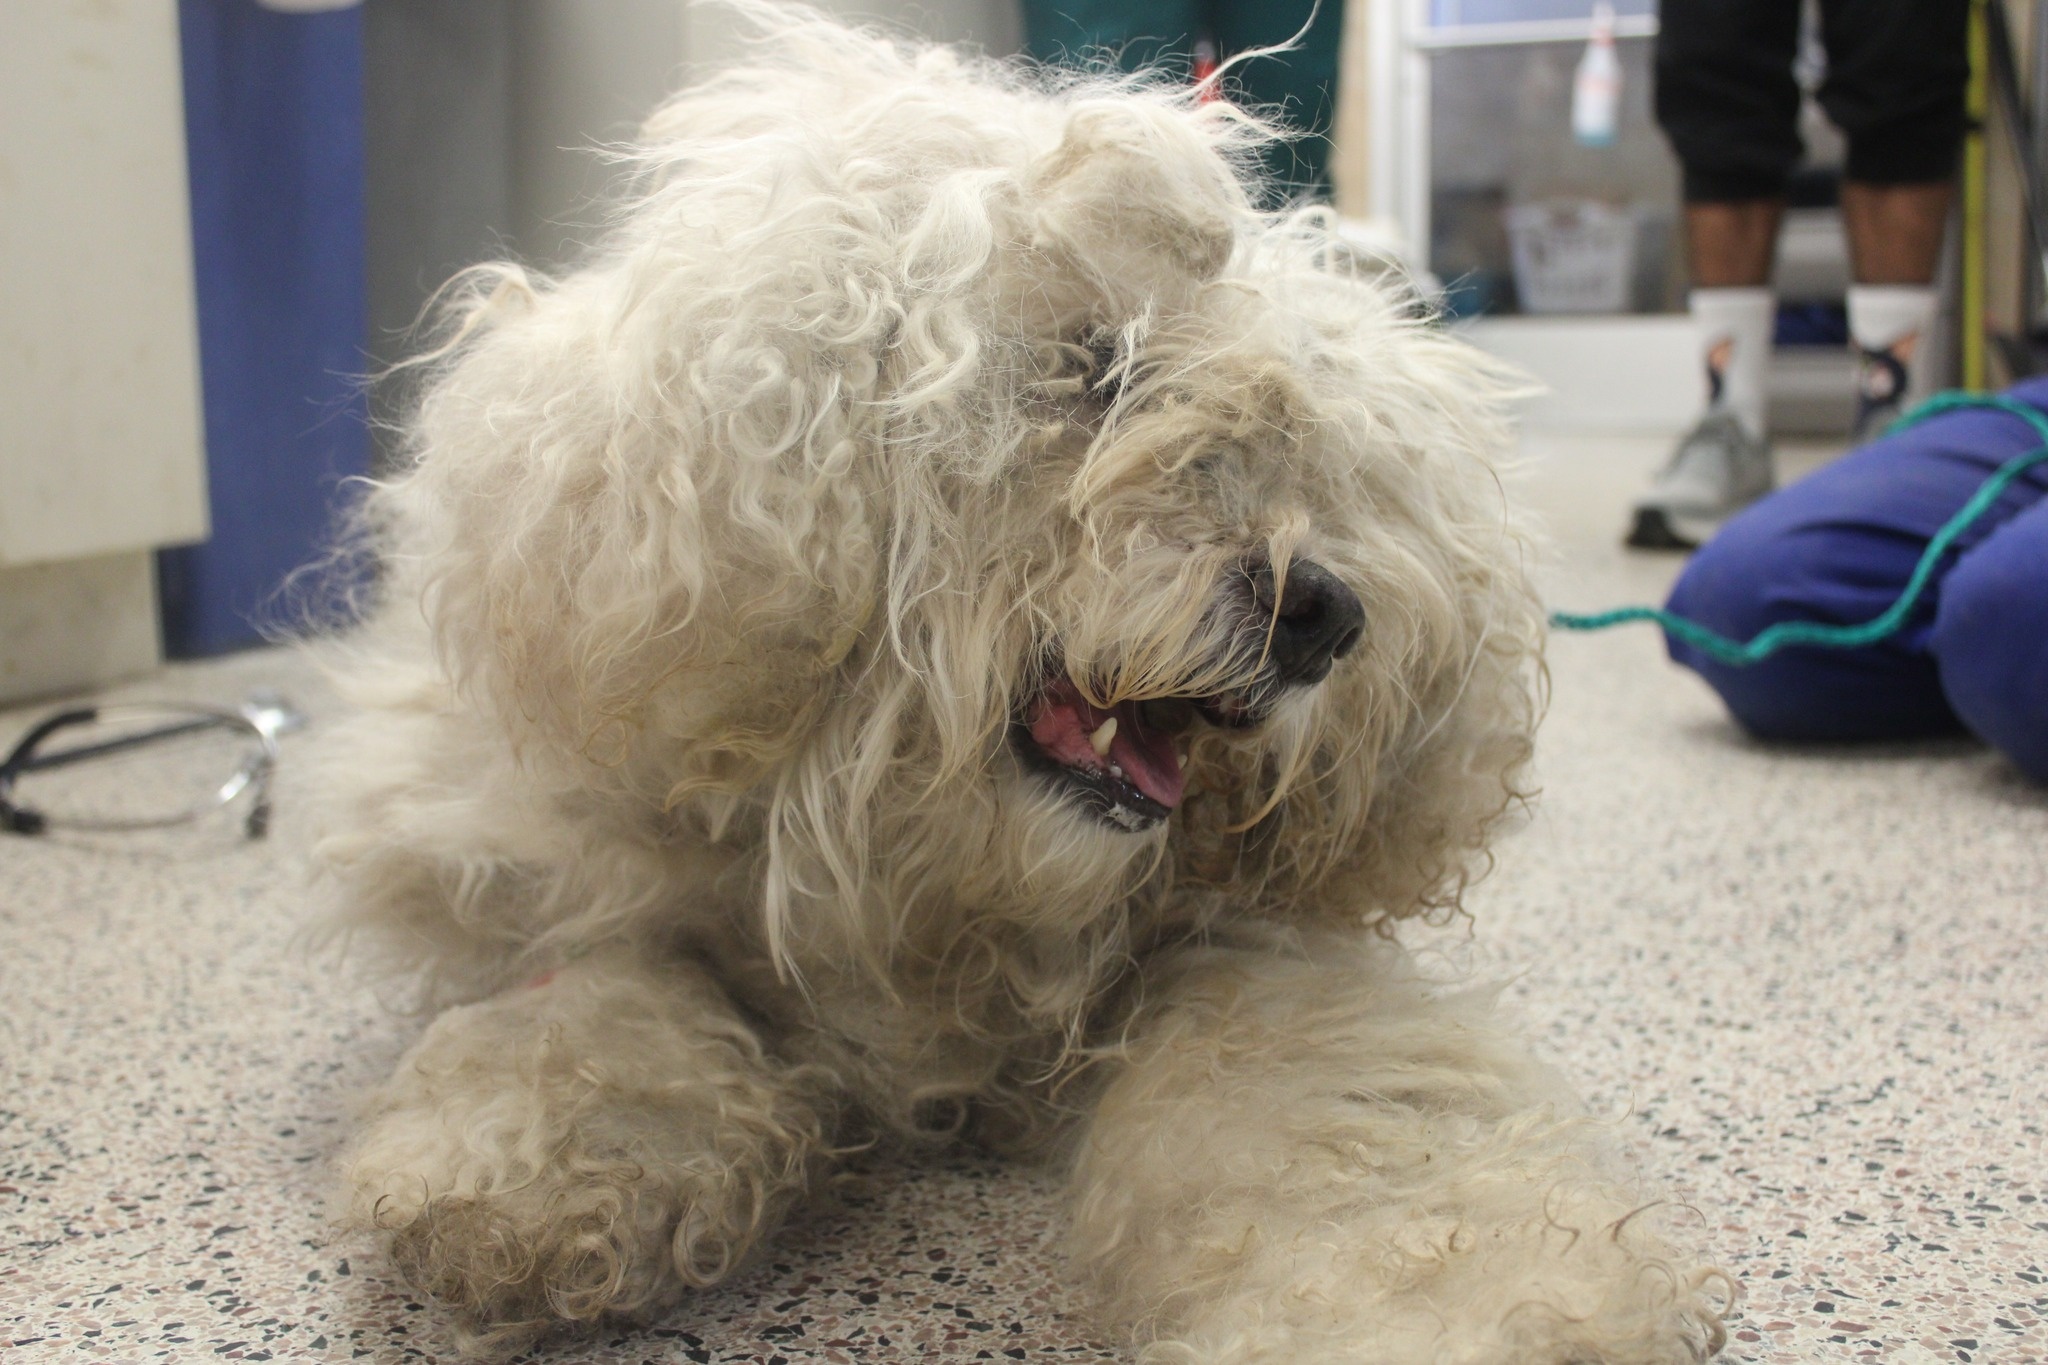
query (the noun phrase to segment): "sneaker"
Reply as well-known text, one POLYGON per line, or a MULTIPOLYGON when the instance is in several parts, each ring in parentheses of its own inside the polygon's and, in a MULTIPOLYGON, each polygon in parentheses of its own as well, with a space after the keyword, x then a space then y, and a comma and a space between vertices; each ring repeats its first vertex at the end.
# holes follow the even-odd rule
POLYGON ((1634 520, 1624 543, 1633 548, 1684 550, 1697 549, 1731 515, 1771 491, 1776 486, 1769 444, 1752 436, 1731 412, 1711 409, 1681 441, 1649 489, 1634 505, 1634 520))

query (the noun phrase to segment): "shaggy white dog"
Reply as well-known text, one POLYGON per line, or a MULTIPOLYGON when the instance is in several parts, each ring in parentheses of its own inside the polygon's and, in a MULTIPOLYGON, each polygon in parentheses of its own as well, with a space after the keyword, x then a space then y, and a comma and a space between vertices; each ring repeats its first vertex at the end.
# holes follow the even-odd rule
POLYGON ((1720 1344, 1715 1281, 1657 1241, 1556 1083, 1487 1022, 1483 1003, 1421 986, 1385 931, 1401 917, 1454 910, 1531 752, 1541 623, 1491 460, 1506 444, 1502 375, 1348 263, 1321 212, 1262 213, 1248 172, 1265 132, 1241 112, 1162 82, 1043 72, 853 33, 802 12, 760 11, 748 61, 673 98, 631 152, 636 193, 599 253, 560 280, 501 266, 473 277, 412 427, 417 461, 370 500, 386 595, 352 669, 362 713, 334 738, 321 859, 352 927, 386 943, 441 1012, 376 1101, 346 1164, 351 1218, 385 1232, 399 1266, 492 1343, 560 1322, 657 1313, 733 1272, 852 1145, 887 1134, 1047 1151, 1072 1166, 1073 1260, 1148 1360, 1430 1362, 1690 1362, 1720 1344))

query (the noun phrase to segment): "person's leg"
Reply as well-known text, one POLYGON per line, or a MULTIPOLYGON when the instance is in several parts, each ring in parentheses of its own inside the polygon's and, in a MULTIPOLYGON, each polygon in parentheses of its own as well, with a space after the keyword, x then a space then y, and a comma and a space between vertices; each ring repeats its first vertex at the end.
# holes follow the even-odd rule
POLYGON ((1696 291, 1730 288, 1762 288, 1769 284, 1785 203, 1781 196, 1730 201, 1696 201, 1684 205, 1685 243, 1689 280, 1696 291))
POLYGON ((1887 185, 1847 180, 1841 189, 1841 209, 1850 255, 1853 281, 1858 285, 1881 286, 1927 285, 1933 281, 1944 241, 1953 191, 1951 180, 1925 183, 1887 185))
POLYGON ((1792 71, 1798 37, 1799 5, 1785 0, 1663 0, 1654 61, 1654 113, 1681 165, 1687 205, 1782 199, 1788 177, 1802 152, 1796 126, 1801 97, 1792 71))
POLYGON ((1705 413, 1634 508, 1627 544, 1642 548, 1692 548, 1730 512, 1767 492, 1773 483, 1765 410, 1765 380, 1775 319, 1775 299, 1768 287, 1787 179, 1801 152, 1796 123, 1800 97, 1792 72, 1798 34, 1798 6, 1779 0, 1667 0, 1661 12, 1656 57, 1655 113, 1684 169, 1686 255, 1693 287, 1688 302, 1698 339, 1707 398, 1705 413))
POLYGON ((1762 446, 1768 441, 1766 376, 1775 326, 1776 299, 1768 284, 1785 203, 1781 198, 1689 203, 1685 209, 1688 263, 1693 286, 1688 301, 1706 379, 1708 413, 1725 412, 1735 417, 1750 440, 1762 446))
MULTIPOLYGON (((1859 624, 1881 615, 1899 596, 1930 539, 2000 463, 2039 444, 2032 429, 2006 413, 1961 409, 1860 449, 1741 513, 1690 561, 1669 597, 1668 610, 1741 641, 1783 620, 1859 624)), ((1669 640, 1671 656, 1712 684, 1743 728, 1766 739, 1835 741, 1914 737, 1955 731, 1959 725, 1929 641, 1948 585, 1938 577, 1933 593, 1899 636, 1856 651, 1795 646, 1745 668, 1722 664, 1676 638, 1669 640)), ((2036 468, 1958 540, 1956 555, 1965 556, 2048 493, 2048 469, 2036 468)), ((2011 390, 2014 398, 2048 410, 2048 381, 2034 381, 2011 390)))
POLYGON ((1855 430, 1859 438, 1875 437, 1904 409, 1932 393, 1928 367, 1919 363, 1921 344, 1935 323, 1939 300, 1934 283, 1953 187, 1946 181, 1921 184, 1881 185, 1850 181, 1842 187, 1842 211, 1850 249, 1853 279, 1846 299, 1850 334, 1858 353, 1858 412, 1855 430))
POLYGON ((1964 556, 1944 581, 1930 644, 1944 694, 1955 712, 1972 732, 2003 752, 2034 781, 2048 786, 2048 496, 2011 519, 1964 556))
POLYGON ((1933 282, 1943 243, 1963 125, 1968 0, 1826 0, 1822 12, 1829 73, 1818 98, 1849 141, 1841 205, 1854 282, 1847 296, 1850 333, 1859 353, 1859 437, 1873 434, 1932 389, 1924 366, 1915 364, 1939 306, 1933 282))

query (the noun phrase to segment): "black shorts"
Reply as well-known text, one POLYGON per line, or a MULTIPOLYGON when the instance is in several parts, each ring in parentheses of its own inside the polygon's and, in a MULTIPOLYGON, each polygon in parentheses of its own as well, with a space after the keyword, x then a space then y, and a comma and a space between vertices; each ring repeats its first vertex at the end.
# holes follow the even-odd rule
MULTIPOLYGON (((1693 203, 1781 197, 1803 150, 1796 126, 1801 97, 1793 73, 1799 32, 1800 0, 1663 0, 1656 49, 1655 113, 1683 167, 1685 199, 1693 203)), ((1846 179, 1877 184, 1935 183, 1953 177, 1964 123, 1969 0, 1820 0, 1827 71, 1818 102, 1847 137, 1846 179)))

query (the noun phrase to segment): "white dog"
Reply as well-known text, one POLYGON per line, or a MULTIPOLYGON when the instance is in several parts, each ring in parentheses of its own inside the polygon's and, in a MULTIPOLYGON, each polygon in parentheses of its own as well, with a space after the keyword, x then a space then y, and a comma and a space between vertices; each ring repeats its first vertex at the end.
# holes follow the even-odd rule
POLYGON ((635 197, 598 255, 560 280, 493 267, 470 288, 412 427, 417 462, 371 499, 386 596, 352 669, 362 713, 334 740, 321 858, 352 927, 385 944, 442 1011, 378 1097, 346 1164, 350 1215, 488 1344, 560 1323, 659 1313, 738 1268, 851 1145, 885 1134, 1038 1150, 1072 1166, 1073 1257, 1116 1325, 1155 1361, 1692 1362, 1719 1346, 1718 1281, 1657 1241, 1555 1082, 1486 1021, 1484 1006, 1419 985, 1387 932, 1401 918, 1456 907, 1530 755, 1542 623, 1490 460, 1507 445, 1501 374, 1349 264, 1320 211, 1260 212, 1249 172, 1266 131, 1241 112, 1165 82, 1043 72, 885 40, 780 9, 755 13, 752 56, 659 109, 635 150, 635 197))

